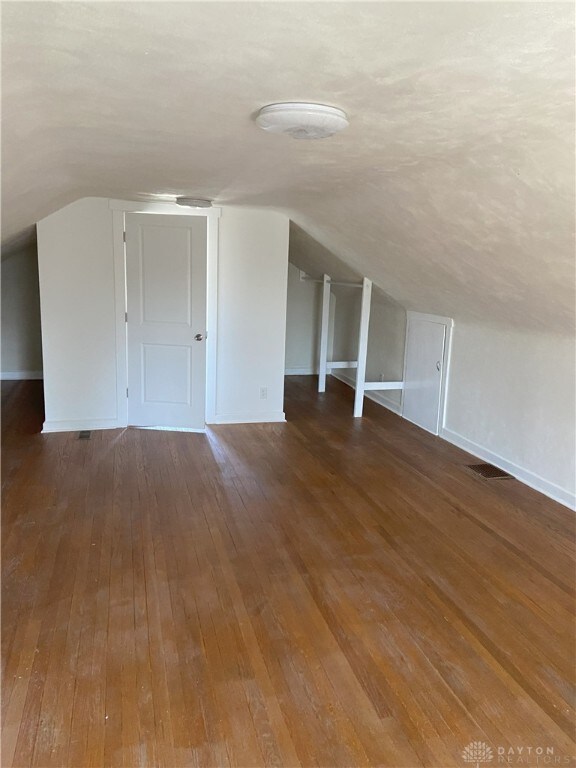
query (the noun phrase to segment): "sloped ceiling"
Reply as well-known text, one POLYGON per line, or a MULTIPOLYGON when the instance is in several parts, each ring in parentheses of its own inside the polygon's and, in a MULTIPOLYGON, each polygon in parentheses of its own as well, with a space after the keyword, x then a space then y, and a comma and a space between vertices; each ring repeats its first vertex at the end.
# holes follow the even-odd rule
POLYGON ((2 2, 3 242, 9 249, 23 242, 35 221, 79 197, 90 195, 137 199, 150 195, 190 194, 208 196, 223 204, 269 206, 287 212, 303 233, 300 248, 313 241, 367 277, 407 308, 552 330, 574 330, 574 6, 554 3, 170 2, 2 2), (283 100, 310 100, 338 105, 348 112, 352 126, 342 134, 322 142, 299 142, 259 131, 252 118, 263 104, 283 100))

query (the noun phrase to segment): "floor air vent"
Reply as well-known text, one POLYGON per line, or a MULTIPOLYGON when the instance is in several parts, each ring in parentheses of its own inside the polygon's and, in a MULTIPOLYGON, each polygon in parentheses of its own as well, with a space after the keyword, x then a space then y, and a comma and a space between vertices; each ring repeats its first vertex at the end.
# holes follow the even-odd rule
POLYGON ((479 475, 485 479, 513 479, 513 476, 497 467, 487 463, 467 465, 470 470, 479 475))
POLYGON ((83 430, 79 432, 78 439, 82 440, 86 440, 91 438, 91 431, 89 430, 83 430))

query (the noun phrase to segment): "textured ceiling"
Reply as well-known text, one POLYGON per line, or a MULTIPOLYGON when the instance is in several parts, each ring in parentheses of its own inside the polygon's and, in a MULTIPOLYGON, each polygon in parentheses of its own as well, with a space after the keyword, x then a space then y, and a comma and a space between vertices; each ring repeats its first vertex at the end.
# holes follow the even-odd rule
POLYGON ((574 8, 570 3, 450 3, 54 2, 2 2, 3 242, 11 248, 23 240, 36 220, 84 195, 136 198, 150 194, 192 194, 212 197, 221 204, 270 206, 287 212, 304 235, 294 241, 313 262, 313 243, 332 252, 351 269, 368 276, 406 308, 556 330, 574 329, 574 8), (281 100, 314 100, 340 106, 349 113, 351 128, 335 138, 319 142, 299 142, 258 130, 252 116, 263 104, 281 100))

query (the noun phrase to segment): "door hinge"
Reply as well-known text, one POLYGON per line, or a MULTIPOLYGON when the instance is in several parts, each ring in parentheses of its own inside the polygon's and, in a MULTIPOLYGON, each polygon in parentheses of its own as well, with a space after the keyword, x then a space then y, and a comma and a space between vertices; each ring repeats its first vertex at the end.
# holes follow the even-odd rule
POLYGON ((124 229, 123 234, 123 242, 126 243, 126 232, 124 229))
POLYGON ((127 324, 128 320, 128 314, 129 313, 125 312, 125 321, 127 324))
POLYGON ((129 391, 127 386, 126 391, 126 396, 128 399, 128 395, 129 391))

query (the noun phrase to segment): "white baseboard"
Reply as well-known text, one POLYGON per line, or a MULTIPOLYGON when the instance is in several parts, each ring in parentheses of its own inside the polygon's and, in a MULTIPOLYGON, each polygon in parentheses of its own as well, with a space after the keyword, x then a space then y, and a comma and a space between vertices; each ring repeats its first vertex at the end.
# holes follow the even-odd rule
MULTIPOLYGON (((44 421, 42 433, 50 433, 88 430, 93 431, 97 430, 126 428, 126 424, 121 423, 117 420, 91 420, 44 421)), ((219 414, 209 423, 211 424, 273 423, 286 422, 285 412, 270 412, 261 414, 219 414)), ((203 433, 207 430, 196 430, 181 428, 159 427, 149 427, 149 429, 195 432, 203 433)))
POLYGON ((121 424, 116 419, 102 420, 88 420, 45 421, 41 433, 46 433, 83 431, 87 430, 91 431, 107 429, 116 429, 123 428, 127 425, 121 424))
MULTIPOLYGON (((401 407, 399 403, 394 402, 390 396, 384 391, 367 391, 365 393, 365 397, 386 408, 396 414, 401 416, 401 407)), ((355 390, 355 379, 349 376, 348 374, 339 372, 334 374, 334 372, 330 374, 355 390)))
POLYGON ((523 483, 571 509, 576 509, 576 494, 553 483, 527 469, 512 462, 482 446, 447 428, 441 428, 440 437, 473 455, 502 469, 523 483))
POLYGON ((207 431, 206 428, 188 428, 184 427, 162 426, 144 426, 132 425, 131 428, 137 429, 157 431, 181 432, 185 433, 206 434, 207 431))
POLYGON ((328 375, 330 375, 348 385, 353 389, 355 389, 355 378, 352 378, 349 374, 341 372, 343 370, 334 369, 338 372, 333 372, 328 375))
POLYGON ((372 391, 374 392, 367 391, 369 392, 365 392, 365 397, 388 409, 397 415, 401 416, 401 404, 393 401, 391 397, 383 392, 372 391))
POLYGON ((43 371, 36 371, 24 370, 22 371, 16 371, 0 372, 0 380, 39 380, 43 379, 43 371))
POLYGON ((314 375, 318 374, 318 370, 310 367, 295 367, 291 368, 285 368, 285 375, 314 375))
POLYGON ((210 423, 215 425, 253 423, 280 423, 286 421, 285 412, 271 412, 259 414, 217 414, 210 423))

